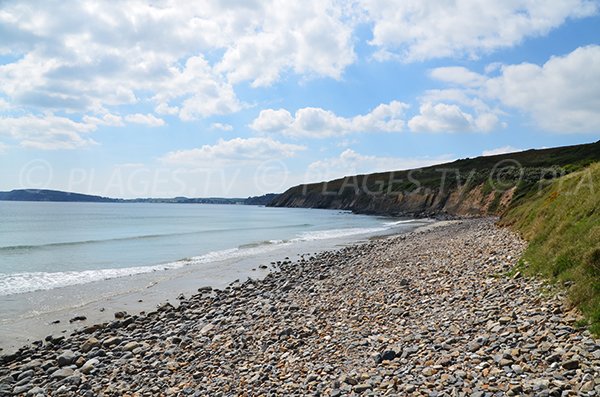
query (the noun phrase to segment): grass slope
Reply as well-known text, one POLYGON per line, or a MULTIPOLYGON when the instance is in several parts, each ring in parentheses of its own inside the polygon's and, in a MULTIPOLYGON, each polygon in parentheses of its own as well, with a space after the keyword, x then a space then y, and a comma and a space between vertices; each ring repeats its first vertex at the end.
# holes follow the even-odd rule
POLYGON ((512 227, 522 234, 530 243, 523 257, 523 269, 530 274, 541 274, 554 281, 571 281, 570 298, 583 312, 593 333, 600 336, 600 163, 595 163, 584 169, 565 176, 553 182, 536 193, 518 202, 503 215, 501 223, 512 227))
MULTIPOLYGON (((493 180, 500 183, 506 189, 517 186, 515 197, 518 201, 535 188, 540 180, 550 179, 583 169, 592 163, 600 161, 600 141, 594 143, 537 150, 529 150, 515 153, 464 159, 414 170, 407 170, 359 175, 336 179, 331 181, 294 186, 273 201, 272 205, 286 205, 285 200, 291 197, 326 192, 332 192, 340 196, 355 195, 354 186, 358 186, 369 192, 395 193, 401 191, 412 191, 419 187, 438 189, 442 187, 449 189, 466 184, 468 188, 493 180)), ((487 186, 489 191, 493 190, 493 186, 487 186)))

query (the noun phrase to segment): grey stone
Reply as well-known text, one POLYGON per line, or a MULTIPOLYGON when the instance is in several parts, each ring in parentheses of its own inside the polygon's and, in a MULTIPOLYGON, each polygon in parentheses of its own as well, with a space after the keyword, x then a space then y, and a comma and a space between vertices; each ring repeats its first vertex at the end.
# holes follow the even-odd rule
POLYGON ((67 350, 57 357, 57 362, 59 367, 62 367, 70 365, 76 360, 77 356, 74 352, 70 350, 67 350))
POLYGON ((89 374, 95 367, 95 366, 99 364, 99 360, 95 358, 93 358, 86 361, 86 363, 80 368, 80 372, 82 372, 84 374, 89 374))
POLYGON ((25 371, 22 372, 18 375, 16 380, 19 381, 20 381, 27 378, 31 378, 34 374, 34 370, 32 369, 25 371))
POLYGON ((365 383, 360 383, 362 384, 358 384, 353 387, 353 390, 358 393, 362 393, 368 390, 371 390, 372 388, 373 387, 369 384, 365 383))
POLYGON ((33 388, 33 385, 28 383, 28 384, 17 386, 13 389, 12 394, 17 395, 24 393, 33 388))
POLYGON ((56 370, 49 376, 53 379, 63 379, 68 377, 74 374, 74 370, 70 368, 67 367, 56 370))

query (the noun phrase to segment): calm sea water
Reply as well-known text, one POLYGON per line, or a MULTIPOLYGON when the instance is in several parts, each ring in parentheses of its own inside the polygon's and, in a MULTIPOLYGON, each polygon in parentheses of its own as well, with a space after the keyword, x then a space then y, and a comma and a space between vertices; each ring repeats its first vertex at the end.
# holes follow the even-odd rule
POLYGON ((0 296, 71 286, 131 275, 180 268, 190 265, 249 255, 287 245, 291 247, 302 242, 381 233, 401 227, 403 221, 357 215, 339 211, 228 205, 137 204, 28 202, 0 202, 0 296))

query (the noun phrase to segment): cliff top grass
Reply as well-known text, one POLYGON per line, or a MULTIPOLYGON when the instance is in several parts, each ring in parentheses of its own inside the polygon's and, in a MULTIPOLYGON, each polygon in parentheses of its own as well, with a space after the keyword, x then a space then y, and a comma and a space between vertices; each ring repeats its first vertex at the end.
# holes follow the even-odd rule
POLYGON ((296 186, 283 193, 282 197, 300 194, 318 194, 334 192, 342 196, 356 194, 356 186, 364 192, 387 192, 410 191, 419 187, 436 189, 460 186, 472 187, 493 180, 506 184, 504 188, 517 187, 517 198, 525 197, 540 179, 552 179, 584 168, 594 162, 600 161, 600 141, 594 143, 537 150, 529 150, 521 152, 490 156, 462 159, 451 162, 418 169, 350 176, 329 181, 296 186))
POLYGON ((531 274, 541 274, 553 281, 570 285, 569 294, 571 301, 581 309, 586 318, 591 331, 600 337, 600 163, 595 163, 584 169, 555 180, 537 193, 528 195, 527 200, 521 200, 513 204, 501 219, 501 224, 509 225, 529 241, 529 245, 522 259, 522 267, 525 272, 531 274))

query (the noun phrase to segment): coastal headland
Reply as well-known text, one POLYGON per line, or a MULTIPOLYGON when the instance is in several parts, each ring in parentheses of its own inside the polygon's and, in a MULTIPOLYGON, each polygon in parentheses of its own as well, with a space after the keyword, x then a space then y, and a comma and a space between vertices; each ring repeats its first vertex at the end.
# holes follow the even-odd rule
POLYGON ((524 277, 513 269, 527 244, 506 228, 496 227, 494 219, 474 219, 438 223, 409 233, 382 238, 282 264, 264 279, 235 283, 222 290, 201 289, 196 295, 182 299, 177 307, 165 303, 152 312, 130 315, 116 312, 114 321, 85 327, 70 336, 57 335, 2 357, 0 395, 121 396, 188 395, 192 396, 267 395, 453 395, 464 396, 505 395, 598 395, 600 391, 600 343, 587 331, 578 328, 578 314, 567 306, 563 292, 539 280, 524 277))

